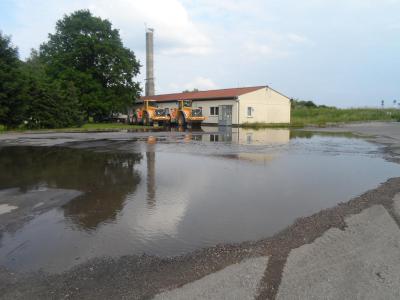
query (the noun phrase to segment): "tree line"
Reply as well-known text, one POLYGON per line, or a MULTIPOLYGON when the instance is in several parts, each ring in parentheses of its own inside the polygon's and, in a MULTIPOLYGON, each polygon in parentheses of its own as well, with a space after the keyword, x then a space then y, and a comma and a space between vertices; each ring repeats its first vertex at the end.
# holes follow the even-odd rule
POLYGON ((292 109, 301 108, 334 108, 324 105, 318 105, 316 104, 312 101, 308 100, 290 99, 292 109))
POLYGON ((140 63, 136 58, 134 52, 123 46, 119 33, 108 20, 93 16, 89 10, 79 10, 60 19, 56 24, 55 32, 48 35, 48 40, 40 45, 39 49, 33 49, 29 58, 25 62, 19 59, 18 50, 12 43, 10 37, 0 32, 0 123, 9 128, 15 128, 22 126, 29 128, 56 128, 76 126, 80 126, 89 120, 100 121, 108 117, 113 113, 124 111, 140 96, 141 89, 139 83, 135 79, 140 70, 140 63))

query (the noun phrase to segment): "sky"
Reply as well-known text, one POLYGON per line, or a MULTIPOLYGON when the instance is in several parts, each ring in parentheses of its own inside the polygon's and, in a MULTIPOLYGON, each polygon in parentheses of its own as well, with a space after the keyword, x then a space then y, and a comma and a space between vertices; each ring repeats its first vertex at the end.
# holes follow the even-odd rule
MULTIPOLYGON (((65 15, 79 9, 88 9, 95 15, 110 20, 114 27, 119 29, 124 45, 134 51, 143 66, 145 62, 145 26, 154 28, 155 66, 156 93, 167 93, 196 88, 201 90, 261 85, 267 85, 290 97, 338 107, 378 107, 384 99, 386 107, 393 107, 393 100, 400 100, 400 0, 217 0, 23 0, 0 0, 0 30, 7 35, 11 35, 13 44, 18 47, 21 59, 28 57, 31 49, 39 47, 54 30, 56 21, 65 15)), ((137 79, 144 85, 145 70, 142 66, 141 74, 137 79)))

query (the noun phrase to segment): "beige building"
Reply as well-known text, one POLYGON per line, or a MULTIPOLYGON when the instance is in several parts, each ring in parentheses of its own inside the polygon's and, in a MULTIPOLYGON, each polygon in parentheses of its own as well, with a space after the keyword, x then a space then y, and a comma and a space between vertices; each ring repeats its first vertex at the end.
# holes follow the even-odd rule
POLYGON ((170 94, 166 94, 143 97, 137 102, 138 104, 145 100, 156 100, 161 108, 170 108, 177 107, 177 100, 192 100, 194 107, 201 107, 206 120, 202 124, 225 125, 238 125, 246 123, 253 123, 257 122, 264 123, 290 123, 290 111, 291 107, 289 98, 267 86, 256 86, 254 87, 249 87, 225 89, 170 94))

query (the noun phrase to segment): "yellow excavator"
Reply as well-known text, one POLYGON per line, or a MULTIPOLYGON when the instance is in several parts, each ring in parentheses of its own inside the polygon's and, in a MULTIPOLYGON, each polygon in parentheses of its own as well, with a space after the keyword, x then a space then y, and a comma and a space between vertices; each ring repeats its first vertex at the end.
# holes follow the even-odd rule
POLYGON ((170 109, 169 114, 171 124, 176 124, 181 127, 189 126, 191 127, 200 126, 205 119, 205 118, 202 114, 202 108, 192 108, 192 100, 178 100, 178 107, 170 109))
POLYGON ((170 122, 170 118, 167 114, 165 109, 159 108, 155 100, 143 100, 143 106, 135 110, 132 115, 131 120, 132 124, 141 124, 149 126, 153 125, 155 123, 162 124, 166 124, 170 122))

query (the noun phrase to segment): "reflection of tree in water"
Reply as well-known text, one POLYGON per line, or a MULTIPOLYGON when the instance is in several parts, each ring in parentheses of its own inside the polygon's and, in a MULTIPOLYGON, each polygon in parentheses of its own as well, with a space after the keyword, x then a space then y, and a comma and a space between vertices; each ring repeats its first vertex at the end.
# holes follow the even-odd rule
POLYGON ((303 131, 291 130, 290 133, 290 139, 300 138, 304 138, 309 139, 313 137, 314 135, 315 134, 311 132, 303 131))
POLYGON ((0 149, 0 189, 5 188, 18 187, 25 190, 44 185, 55 188, 72 189, 82 191, 83 195, 71 201, 63 207, 65 215, 79 226, 88 229, 93 229, 102 222, 114 220, 118 212, 123 208, 123 204, 127 194, 134 192, 140 180, 139 173, 134 170, 134 165, 142 159, 141 154, 123 153, 96 152, 85 150, 56 147, 7 147, 0 149))

